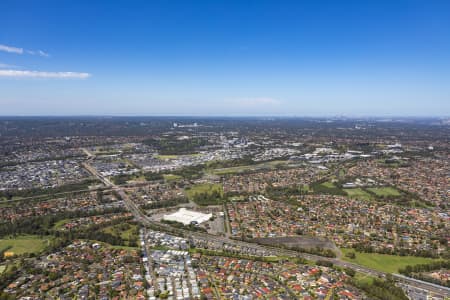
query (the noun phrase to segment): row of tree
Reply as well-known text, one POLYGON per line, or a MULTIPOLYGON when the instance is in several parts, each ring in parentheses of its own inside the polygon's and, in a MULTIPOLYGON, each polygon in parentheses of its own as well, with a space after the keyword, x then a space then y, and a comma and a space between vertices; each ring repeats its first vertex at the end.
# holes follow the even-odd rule
POLYGON ((157 209, 161 208, 170 207, 176 206, 183 203, 187 203, 189 202, 187 198, 185 197, 176 197, 178 198, 174 198, 166 200, 158 201, 150 203, 145 204, 140 207, 143 209, 157 209))
POLYGON ((69 192, 74 191, 87 189, 90 185, 99 184, 100 182, 95 179, 88 179, 81 182, 68 184, 52 188, 45 188, 47 189, 40 188, 36 188, 20 190, 12 190, 0 191, 0 199, 3 198, 10 201, 13 197, 24 197, 22 198, 49 195, 53 195, 59 193, 69 192))
POLYGON ((438 261, 427 264, 409 265, 399 270, 399 273, 404 275, 410 277, 430 282, 448 287, 450 287, 450 280, 445 280, 447 281, 437 279, 424 274, 422 273, 430 272, 442 269, 446 270, 450 269, 450 260, 441 260, 443 261, 438 261))
POLYGON ((385 248, 377 249, 372 246, 367 244, 368 243, 359 243, 353 245, 353 249, 354 249, 359 252, 372 253, 377 253, 394 255, 405 256, 412 256, 425 257, 436 258, 440 255, 436 252, 438 251, 426 250, 417 250, 401 248, 397 248, 391 249, 385 248))
POLYGON ((53 227, 55 223, 61 220, 93 216, 114 213, 125 212, 124 208, 119 207, 115 208, 111 208, 102 210, 80 211, 69 211, 61 212, 49 215, 29 217, 27 218, 22 218, 13 222, 8 222, 0 223, 0 237, 10 235, 28 234, 41 235, 49 235, 54 233, 53 227))

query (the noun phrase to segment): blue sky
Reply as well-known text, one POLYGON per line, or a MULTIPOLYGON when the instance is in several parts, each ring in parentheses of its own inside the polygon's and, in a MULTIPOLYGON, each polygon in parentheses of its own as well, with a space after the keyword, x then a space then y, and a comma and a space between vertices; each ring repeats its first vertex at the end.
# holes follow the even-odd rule
POLYGON ((411 116, 450 115, 450 1, 416 0, 362 1, 263 1, 170 1, 38 1, 2 0, 0 6, 0 115, 287 115, 309 116, 332 115, 406 115, 411 116))

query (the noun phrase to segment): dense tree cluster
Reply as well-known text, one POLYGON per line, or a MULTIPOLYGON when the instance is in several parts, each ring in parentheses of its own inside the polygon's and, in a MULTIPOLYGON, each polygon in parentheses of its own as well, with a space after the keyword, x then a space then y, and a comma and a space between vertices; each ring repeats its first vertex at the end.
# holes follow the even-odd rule
POLYGON ((112 177, 112 181, 117 185, 121 185, 126 184, 129 180, 134 180, 142 176, 144 177, 146 181, 160 181, 164 180, 164 176, 162 175, 165 173, 147 172, 144 173, 140 172, 136 172, 138 173, 128 174, 122 174, 112 177))
POLYGON ((450 288, 450 280, 444 281, 439 280, 423 274, 421 273, 429 272, 442 269, 450 269, 450 260, 445 260, 441 261, 434 262, 427 264, 421 264, 410 266, 409 265, 404 268, 400 269, 398 272, 406 276, 430 282, 437 284, 443 285, 450 288))
POLYGON ((334 252, 330 249, 325 249, 320 247, 310 248, 292 247, 291 249, 301 252, 308 253, 325 257, 334 258, 336 257, 336 253, 334 252))
POLYGON ((56 213, 51 215, 37 216, 27 218, 23 218, 19 220, 12 222, 8 222, 0 223, 0 237, 8 235, 30 234, 41 235, 46 235, 53 234, 55 230, 53 228, 54 224, 60 220, 78 218, 104 214, 124 212, 124 208, 111 208, 103 210, 79 211, 69 211, 56 213))
POLYGON ((192 200, 199 205, 204 206, 211 205, 215 205, 222 204, 225 198, 223 197, 222 193, 218 190, 212 190, 210 191, 204 192, 200 192, 196 193, 192 196, 192 200))
POLYGON ((155 181, 164 180, 164 177, 162 173, 148 172, 147 171, 144 175, 146 181, 155 181))
POLYGON ((243 157, 243 158, 231 160, 219 160, 211 161, 207 163, 207 167, 213 169, 227 168, 241 166, 253 165, 257 163, 250 157, 243 157))
POLYGON ((379 300, 408 300, 408 298, 405 294, 401 288, 396 286, 395 283, 391 277, 388 277, 386 280, 374 279, 372 283, 364 282, 356 280, 352 281, 353 285, 364 291, 369 297, 370 299, 379 300))
POLYGON ((333 267, 334 264, 332 262, 325 260, 318 260, 317 262, 316 260, 316 265, 321 266, 329 267, 329 268, 333 267))
POLYGON ((177 175, 189 180, 197 179, 202 177, 205 166, 204 164, 200 164, 202 165, 188 166, 184 167, 178 170, 171 171, 170 173, 174 175, 177 175))
POLYGON ((95 179, 88 179, 81 182, 77 183, 68 184, 52 188, 42 189, 43 188, 38 188, 22 190, 12 190, 0 191, 0 199, 3 198, 10 201, 14 197, 31 197, 47 195, 53 195, 59 193, 69 192, 83 190, 88 189, 89 185, 99 184, 100 182, 95 179))
POLYGON ((165 155, 178 155, 189 154, 197 152, 200 147, 208 145, 209 143, 207 139, 199 138, 182 139, 168 138, 155 139, 151 138, 144 141, 144 143, 157 149, 160 154, 165 155))
POLYGON ((153 202, 152 203, 148 203, 141 206, 142 209, 157 209, 161 208, 170 207, 176 206, 183 203, 187 203, 189 202, 187 198, 183 197, 177 197, 179 198, 174 198, 166 200, 153 202))
POLYGON ((329 187, 323 184, 326 180, 325 178, 324 180, 316 182, 311 184, 311 187, 314 193, 319 194, 327 194, 336 195, 347 196, 347 193, 337 186, 329 187))
POLYGON ((411 249, 399 248, 389 249, 391 248, 378 249, 375 251, 374 247, 371 246, 365 243, 360 243, 353 245, 353 247, 356 251, 360 252, 371 253, 377 253, 394 255, 405 256, 411 256, 426 257, 435 258, 439 257, 438 253, 436 251, 428 250, 417 250, 411 249))

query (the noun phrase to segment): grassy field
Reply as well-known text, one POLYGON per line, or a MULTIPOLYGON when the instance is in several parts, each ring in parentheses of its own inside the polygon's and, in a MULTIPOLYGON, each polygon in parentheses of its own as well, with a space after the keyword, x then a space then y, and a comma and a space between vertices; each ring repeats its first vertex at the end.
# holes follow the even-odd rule
POLYGON ((117 236, 119 236, 126 241, 137 240, 137 236, 135 233, 137 230, 137 225, 125 223, 120 223, 122 224, 112 225, 114 226, 109 226, 103 229, 103 232, 111 234, 117 236))
POLYGON ((358 264, 376 270, 384 272, 393 273, 398 273, 398 270, 407 266, 408 265, 424 264, 434 261, 430 258, 417 257, 413 256, 399 256, 382 254, 372 253, 364 253, 356 252, 352 249, 341 249, 344 255, 342 256, 344 260, 358 264), (355 252, 356 256, 356 259, 351 259, 345 256, 348 252, 355 252))
POLYGON ((188 189, 186 189, 186 194, 189 200, 196 202, 199 205, 205 206, 208 205, 217 205, 222 203, 223 199, 223 194, 224 194, 222 185, 218 184, 211 184, 207 183, 205 184, 201 184, 195 185, 188 189))
POLYGON ((393 187, 378 187, 376 188, 367 188, 367 190, 374 193, 378 196, 380 197, 387 196, 395 196, 393 197, 399 196, 401 195, 400 191, 393 187))
POLYGON ((214 174, 215 175, 225 175, 239 173, 251 170, 253 170, 252 166, 239 166, 237 167, 232 167, 226 168, 214 169, 207 172, 214 174))
POLYGON ((318 183, 314 183, 310 185, 311 190, 315 193, 322 194, 343 195, 343 196, 347 195, 340 187, 336 186, 333 182, 329 181, 325 181, 327 182, 318 183))
POLYGON ((360 188, 346 188, 348 189, 343 189, 348 195, 349 197, 354 198, 365 200, 369 200, 373 197, 370 194, 360 188))
POLYGON ((230 201, 243 201, 247 200, 247 197, 241 195, 239 196, 234 196, 229 198, 230 201))
POLYGON ((223 196, 223 190, 222 185, 218 184, 211 184, 208 183, 204 184, 198 184, 193 186, 189 189, 186 190, 187 195, 189 198, 193 198, 195 194, 199 194, 203 193, 210 194, 216 191, 217 192, 222 196, 223 196))
MULTIPOLYGON (((0 202, 7 201, 16 201, 22 199, 22 198, 17 196, 13 196, 12 199, 8 199, 5 197, 0 197, 0 202)), ((8 202, 5 202, 5 203, 9 205, 8 202)))
POLYGON ((14 238, 8 239, 0 239, 0 249, 3 249, 7 247, 12 246, 12 248, 8 250, 14 252, 14 254, 19 255, 26 253, 37 253, 43 250, 47 244, 49 239, 46 238, 42 239, 37 236, 29 235, 19 236, 14 238))
POLYGON ((162 160, 176 159, 180 156, 178 155, 157 155, 156 158, 162 160))
POLYGON ((357 272, 354 278, 354 279, 360 283, 371 284, 373 283, 374 277, 357 272))
POLYGON ((7 266, 1 265, 0 266, 0 274, 1 274, 5 271, 6 267, 7 266))
POLYGON ((146 180, 145 176, 144 175, 140 175, 128 181, 133 182, 145 182, 146 180))
POLYGON ((167 181, 173 181, 177 180, 182 179, 182 176, 171 174, 163 174, 164 179, 167 181))
POLYGON ((331 182, 328 181, 321 184, 321 185, 327 188, 336 188, 335 184, 331 182))

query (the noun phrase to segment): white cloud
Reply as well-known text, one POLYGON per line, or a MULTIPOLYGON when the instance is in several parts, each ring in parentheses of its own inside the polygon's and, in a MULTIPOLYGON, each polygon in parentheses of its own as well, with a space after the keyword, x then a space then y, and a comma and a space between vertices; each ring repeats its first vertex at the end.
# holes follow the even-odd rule
POLYGON ((48 57, 51 56, 47 53, 41 50, 33 51, 35 50, 26 50, 27 53, 31 55, 37 55, 43 57, 48 57))
POLYGON ((23 54, 24 51, 23 48, 19 48, 10 46, 2 45, 0 43, 0 51, 2 51, 10 53, 23 54))
POLYGON ((226 102, 233 105, 248 106, 277 106, 281 104, 281 101, 277 99, 268 97, 244 97, 246 98, 242 98, 228 99, 226 102))
POLYGON ((48 57, 51 56, 47 53, 41 50, 38 50, 38 55, 39 55, 43 57, 48 57))
POLYGON ((17 70, 0 70, 0 77, 17 78, 50 78, 73 79, 86 79, 92 75, 88 73, 72 72, 45 72, 41 71, 17 70))
POLYGON ((38 51, 32 50, 25 50, 22 48, 14 47, 0 44, 0 51, 2 51, 10 53, 21 54, 26 53, 32 55, 37 55, 43 57, 48 57, 51 56, 47 53, 41 50, 36 50, 38 51))

